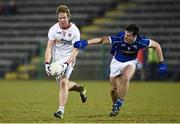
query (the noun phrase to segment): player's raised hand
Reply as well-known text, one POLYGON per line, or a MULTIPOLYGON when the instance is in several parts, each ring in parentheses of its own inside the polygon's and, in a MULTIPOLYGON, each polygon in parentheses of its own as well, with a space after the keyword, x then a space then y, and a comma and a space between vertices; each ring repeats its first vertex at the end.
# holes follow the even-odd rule
POLYGON ((160 62, 158 67, 158 71, 160 75, 160 76, 164 76, 167 72, 168 68, 167 70, 167 64, 163 62, 160 62))
POLYGON ((50 64, 46 62, 45 65, 46 72, 48 76, 51 76, 50 71, 50 64))
POLYGON ((74 48, 82 49, 86 48, 88 44, 87 40, 79 40, 81 41, 76 41, 74 44, 74 48))

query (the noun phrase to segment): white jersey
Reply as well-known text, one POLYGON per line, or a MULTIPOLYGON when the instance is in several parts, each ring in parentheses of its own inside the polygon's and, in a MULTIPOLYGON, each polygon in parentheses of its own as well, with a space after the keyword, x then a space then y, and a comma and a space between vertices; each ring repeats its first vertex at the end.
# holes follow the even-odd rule
POLYGON ((59 25, 59 22, 55 24, 49 29, 48 36, 49 40, 54 41, 55 43, 52 50, 53 50, 52 53, 52 61, 57 61, 63 59, 61 58, 66 58, 67 60, 70 56, 72 52, 73 48, 73 46, 74 42, 80 40, 80 32, 78 28, 77 28, 75 24, 71 23, 70 22, 71 26, 67 29, 61 29, 59 25))

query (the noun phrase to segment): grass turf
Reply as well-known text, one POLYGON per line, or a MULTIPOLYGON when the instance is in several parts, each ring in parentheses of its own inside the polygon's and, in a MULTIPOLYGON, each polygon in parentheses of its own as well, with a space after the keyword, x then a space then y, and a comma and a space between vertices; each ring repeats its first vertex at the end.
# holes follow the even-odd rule
POLYGON ((80 101, 79 93, 74 92, 70 92, 68 102, 66 106, 64 119, 60 120, 53 117, 53 113, 57 110, 58 104, 58 87, 55 81, 8 81, 0 80, 0 123, 38 123, 42 122, 45 123, 56 123, 60 122, 71 123, 122 123, 126 122, 130 123, 135 122, 144 123, 142 122, 155 123, 167 122, 172 123, 176 122, 180 123, 180 83, 154 82, 146 82, 148 83, 140 82, 131 82, 129 92, 127 96, 124 104, 118 116, 110 118, 108 115, 111 109, 110 88, 110 84, 106 81, 81 81, 88 85, 88 102, 84 104, 80 101))

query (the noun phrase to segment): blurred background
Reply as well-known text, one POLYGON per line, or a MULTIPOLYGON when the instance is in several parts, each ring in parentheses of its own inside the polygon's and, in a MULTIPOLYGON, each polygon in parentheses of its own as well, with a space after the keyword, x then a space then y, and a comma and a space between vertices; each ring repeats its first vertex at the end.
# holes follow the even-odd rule
MULTIPOLYGON (((146 36, 160 43, 164 52, 165 60, 168 65, 168 72, 167 76, 162 78, 158 76, 157 69, 158 62, 154 49, 144 49, 140 51, 139 50, 138 59, 140 63, 133 80, 146 80, 144 81, 152 80, 179 81, 180 79, 180 33, 180 0, 0 0, 0 79, 49 79, 46 75, 44 67, 44 50, 45 50, 48 38, 47 36, 49 28, 55 23, 57 22, 55 11, 58 5, 65 4, 69 6, 72 16, 71 21, 77 25, 81 32, 81 39, 87 39, 107 35, 116 35, 119 31, 124 30, 125 26, 134 23, 140 26, 141 34, 146 36)), ((110 53, 110 46, 100 45, 95 46, 90 46, 85 50, 80 51, 75 68, 71 78, 77 80, 103 80, 109 78, 109 66, 112 56, 110 53)))

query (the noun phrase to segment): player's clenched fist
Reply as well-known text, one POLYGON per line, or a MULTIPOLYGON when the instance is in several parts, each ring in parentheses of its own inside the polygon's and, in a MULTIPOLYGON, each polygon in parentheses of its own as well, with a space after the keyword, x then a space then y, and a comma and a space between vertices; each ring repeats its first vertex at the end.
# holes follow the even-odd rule
POLYGON ((167 72, 168 68, 167 70, 167 64, 163 62, 160 62, 158 67, 158 71, 161 76, 164 76, 167 72))

